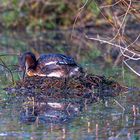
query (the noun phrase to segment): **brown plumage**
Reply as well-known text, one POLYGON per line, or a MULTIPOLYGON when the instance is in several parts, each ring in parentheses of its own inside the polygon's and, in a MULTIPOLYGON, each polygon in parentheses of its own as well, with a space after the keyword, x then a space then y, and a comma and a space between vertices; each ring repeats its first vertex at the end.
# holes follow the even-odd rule
POLYGON ((79 76, 83 73, 83 69, 74 61, 74 59, 68 56, 66 56, 62 54, 42 54, 37 60, 34 54, 30 52, 25 52, 20 56, 19 61, 20 68, 29 76, 39 76, 56 77, 68 77, 75 76, 79 75, 79 76))

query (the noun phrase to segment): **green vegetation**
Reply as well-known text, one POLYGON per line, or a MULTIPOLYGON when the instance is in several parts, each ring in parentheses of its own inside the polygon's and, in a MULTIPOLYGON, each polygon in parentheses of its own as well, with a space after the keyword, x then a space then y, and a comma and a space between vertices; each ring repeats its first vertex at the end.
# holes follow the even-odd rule
POLYGON ((132 1, 131 6, 129 1, 121 1, 107 0, 103 1, 95 0, 96 1, 90 0, 73 1, 65 0, 59 0, 61 1, 53 0, 1 0, 0 5, 0 29, 1 33, 0 40, 0 57, 8 66, 17 64, 17 55, 24 51, 31 51, 38 55, 38 54, 43 53, 63 53, 69 55, 73 57, 82 65, 86 67, 90 66, 89 71, 98 74, 102 74, 102 69, 106 76, 114 75, 118 68, 111 70, 112 65, 119 66, 123 60, 117 56, 111 51, 117 48, 101 42, 99 43, 94 40, 88 40, 85 38, 85 34, 89 35, 98 39, 110 40, 115 38, 112 42, 119 44, 122 39, 125 46, 132 43, 132 46, 128 48, 135 50, 139 50, 139 46, 136 40, 133 44, 133 42, 137 37, 139 33, 137 28, 137 24, 140 20, 138 11, 140 6, 138 2, 132 1), (130 29, 131 34, 127 31, 131 26, 132 24, 134 27, 131 31, 130 29), (16 54, 12 60, 10 55, 14 53, 16 54), (126 27, 126 33, 125 29, 121 35, 122 28, 126 27), (6 53, 8 55, 5 57, 1 56, 6 53), (117 34, 119 27, 121 32, 117 34), (107 67, 110 69, 103 69, 107 67), (120 27, 120 26, 122 22, 122 27, 120 27), (123 19, 125 21, 123 24, 123 19), (96 68, 97 70, 93 69, 96 68))
MULTIPOLYGON (((139 91, 127 93, 120 96, 112 99, 107 99, 103 98, 104 102, 99 102, 99 97, 104 94, 103 87, 105 90, 105 95, 113 91, 104 86, 110 83, 115 90, 118 86, 106 81, 105 84, 97 84, 102 90, 95 89, 96 83, 101 81, 100 75, 105 77, 109 80, 118 82, 121 85, 132 87, 139 87, 139 77, 124 65, 125 60, 129 58, 133 61, 127 64, 132 68, 136 68, 137 73, 140 69, 139 62, 133 60, 140 52, 140 28, 139 24, 140 18, 140 4, 139 0, 0 0, 0 104, 0 125, 0 138, 7 139, 35 139, 120 139, 132 139, 137 140, 140 138, 138 125, 140 125, 139 109, 140 105, 139 100, 139 91), (19 69, 18 60, 18 56, 25 51, 32 51, 37 57, 42 53, 61 53, 73 57, 84 69, 87 74, 96 74, 95 79, 89 78, 83 81, 80 79, 71 80, 70 87, 68 85, 69 78, 66 80, 63 79, 52 82, 47 79, 42 81, 44 77, 32 79, 32 77, 24 79, 22 73, 19 69), (66 123, 60 124, 56 123, 54 124, 50 122, 51 115, 53 121, 58 120, 66 121, 66 123), (95 81, 89 90, 85 89, 91 81, 95 81), (84 92, 84 99, 79 100, 82 96, 76 88, 84 92), (91 100, 96 100, 96 103, 91 104, 91 100), (70 93, 74 91, 74 97, 70 93), (52 113, 47 107, 51 107, 52 113), (100 93, 97 98, 95 94, 100 93), (58 86, 56 91, 54 86, 58 86), (54 103, 54 107, 50 105, 52 103, 54 103), (2 90, 6 87, 7 91, 2 90), (120 47, 114 45, 123 45, 120 47), (123 56, 123 53, 129 56, 123 56), (43 92, 46 97, 44 99, 43 92), (47 87, 51 88, 48 91, 47 87), (60 100, 57 101, 57 96, 60 100), (49 124, 47 121, 49 118, 49 124)), ((54 81, 54 78, 49 79, 54 81)), ((87 75, 81 77, 85 78, 87 75)))
MULTIPOLYGON (((32 0, 25 1, 19 0, 10 0, 12 1, 6 0, 2 0, 1 3, 1 16, 0 23, 6 28, 20 28, 28 30, 35 29, 53 29, 58 27, 65 28, 73 25, 74 19, 77 15, 78 11, 86 2, 85 0, 79 1, 71 1, 65 0, 67 1, 62 0, 58 1, 54 0, 47 1, 39 0, 41 1, 36 0, 32 1, 32 0)), ((86 16, 82 19, 84 22, 88 21, 91 17, 95 17, 94 18, 98 16, 100 12, 97 2, 91 1, 90 0, 84 8, 86 10, 84 11, 86 16)))

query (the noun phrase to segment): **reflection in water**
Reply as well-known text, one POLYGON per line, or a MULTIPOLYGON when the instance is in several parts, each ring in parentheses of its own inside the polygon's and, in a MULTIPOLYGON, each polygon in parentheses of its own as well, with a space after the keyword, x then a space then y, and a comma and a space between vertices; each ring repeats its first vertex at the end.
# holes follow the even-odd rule
POLYGON ((21 109, 20 116, 20 121, 26 123, 30 123, 34 122, 39 123, 47 123, 45 124, 52 123, 54 124, 67 122, 69 121, 73 118, 79 114, 80 114, 80 111, 82 111, 83 105, 83 103, 79 101, 71 102, 73 101, 67 101, 67 99, 66 99, 62 101, 57 100, 53 100, 47 99, 45 102, 39 101, 34 97, 29 97, 33 99, 29 99, 28 96, 25 100, 25 101, 23 104, 23 108, 21 109))
POLYGON ((124 113, 122 109, 117 105, 113 103, 113 99, 108 101, 108 107, 106 107, 101 103, 97 102, 93 102, 89 104, 87 101, 89 96, 82 100, 76 98, 72 100, 68 98, 64 100, 65 99, 59 99, 45 98, 42 94, 42 98, 37 96, 36 93, 33 97, 28 91, 27 95, 23 93, 14 95, 14 94, 10 95, 9 102, 7 105, 3 106, 3 111, 2 111, 0 120, 1 124, 0 136, 4 137, 7 139, 13 137, 13 139, 18 138, 23 138, 46 139, 48 138, 53 139, 65 139, 69 138, 73 139, 77 139, 81 138, 82 139, 86 138, 93 139, 106 139, 108 138, 113 139, 117 138, 119 139, 124 136, 126 136, 130 139, 138 136, 134 134, 139 134, 139 125, 140 127, 139 119, 139 115, 134 116, 132 108, 133 101, 135 102, 136 108, 139 107, 139 102, 140 96, 137 96, 137 101, 134 99, 132 99, 132 93, 127 94, 127 99, 126 96, 122 96, 120 102, 126 109, 124 113), (45 99, 42 101, 40 100, 45 99))
MULTIPOLYGON (((133 110, 126 110, 128 105, 128 101, 131 99, 132 103, 132 99, 127 94, 127 98, 123 98, 124 94, 119 102, 125 108, 124 112, 118 104, 113 102, 113 100, 108 100, 108 107, 104 106, 102 102, 99 101, 104 100, 105 102, 107 97, 115 97, 127 89, 116 82, 109 80, 104 77, 93 75, 85 75, 87 76, 78 79, 74 78, 69 79, 66 87, 63 86, 64 82, 64 79, 52 78, 43 78, 33 77, 27 78, 23 81, 18 81, 17 86, 8 88, 6 89, 9 97, 9 105, 14 108, 10 109, 12 112, 12 117, 10 116, 13 120, 17 119, 13 123, 7 124, 6 134, 3 130, 0 134, 4 137, 20 137, 24 138, 27 137, 38 139, 48 138, 55 139, 65 139, 69 138, 74 139, 102 139, 106 138, 112 139, 116 139, 127 135, 127 138, 131 139, 134 135, 133 134, 138 134, 139 129, 138 114, 134 116, 133 110), (12 132, 13 129, 14 127, 16 132, 12 132), (125 112, 131 112, 129 113, 125 114, 125 112), (9 124, 11 127, 11 129, 9 129, 9 124)), ((135 108, 139 107, 139 101, 137 107, 135 108)), ((2 116, 6 116, 3 113, 2 116)), ((134 106, 130 106, 129 109, 132 107, 134 106)), ((133 103, 129 104, 132 105, 133 103)), ((139 98, 136 99, 139 100, 139 98)))
POLYGON ((65 79, 63 78, 59 78, 37 77, 39 76, 31 77, 26 77, 23 81, 19 81, 16 87, 8 89, 7 88, 8 92, 16 94, 16 98, 17 98, 21 99, 21 95, 23 99, 22 106, 22 107, 20 111, 20 121, 26 123, 52 123, 54 124, 67 122, 77 116, 82 112, 83 108, 87 108, 87 105, 89 105, 96 102, 109 96, 113 97, 119 94, 121 90, 127 89, 122 86, 116 82, 109 80, 104 77, 95 75, 93 75, 87 74, 80 77, 73 77, 68 79, 67 81, 67 85, 65 85, 65 79))
MULTIPOLYGON (((0 139, 10 139, 8 140, 22 139, 82 139, 140 139, 140 117, 139 113, 140 105, 140 100, 139 91, 137 91, 125 94, 121 94, 121 96, 117 97, 118 93, 123 93, 119 89, 119 85, 101 76, 92 76, 88 75, 87 77, 83 77, 84 80, 71 79, 68 84, 68 87, 63 87, 65 81, 51 78, 56 82, 52 82, 50 79, 46 79, 30 78, 23 82, 22 81, 18 82, 18 86, 13 88, 8 88, 8 94, 2 91, 0 95, 0 139), (116 98, 121 107, 111 98, 111 100, 107 99, 112 96, 116 98), (108 103, 108 106, 104 106, 101 99, 108 103), (84 81, 84 87, 81 81, 84 81), (126 109, 123 112, 122 107, 126 109)), ((15 32, 8 32, 2 35, 1 36, 1 51, 9 53, 6 57, 1 56, 2 59, 11 70, 15 80, 19 79, 15 70, 17 67, 17 56, 9 56, 9 54, 15 52, 19 55, 19 51, 28 50, 52 53, 56 52, 68 54, 73 56, 88 69, 91 73, 102 74, 106 74, 109 76, 113 76, 118 79, 115 80, 124 83, 122 80, 122 68, 117 68, 112 70, 112 66, 108 64, 104 57, 100 56, 94 59, 94 51, 96 55, 96 50, 91 49, 93 55, 87 55, 87 48, 92 48, 94 47, 89 47, 89 43, 81 41, 81 31, 75 30, 75 38, 73 38, 73 44, 69 39, 69 34, 71 34, 71 30, 65 31, 51 31, 46 34, 36 32, 33 37, 22 32, 20 34, 15 32), (71 48, 71 46, 77 46, 71 48)), ((2 88, 9 84, 12 79, 12 77, 8 70, 1 66, 0 67, 0 88, 2 88)), ((134 85, 139 87, 139 78, 137 81, 131 73, 124 71, 125 84, 134 85)), ((94 46, 102 45, 104 49, 109 47, 95 42, 94 42, 94 46)), ((130 64, 136 71, 138 69, 130 63, 130 64)), ((89 31, 96 32, 96 31, 90 28, 89 31)), ((103 33, 103 29, 101 29, 101 34, 103 33)), ((90 45, 93 46, 93 41, 90 45)))

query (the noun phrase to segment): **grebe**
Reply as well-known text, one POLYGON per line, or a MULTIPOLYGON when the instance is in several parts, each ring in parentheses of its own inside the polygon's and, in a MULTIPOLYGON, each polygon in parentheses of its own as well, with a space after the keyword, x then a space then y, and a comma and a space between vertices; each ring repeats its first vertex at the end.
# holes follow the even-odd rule
POLYGON ((25 75, 25 73, 29 76, 39 76, 56 77, 65 77, 63 78, 74 76, 79 76, 83 73, 83 69, 74 61, 74 59, 68 56, 66 56, 62 54, 42 54, 37 60, 35 56, 32 52, 26 52, 22 54, 19 59, 19 63, 20 67, 24 73, 25 75))

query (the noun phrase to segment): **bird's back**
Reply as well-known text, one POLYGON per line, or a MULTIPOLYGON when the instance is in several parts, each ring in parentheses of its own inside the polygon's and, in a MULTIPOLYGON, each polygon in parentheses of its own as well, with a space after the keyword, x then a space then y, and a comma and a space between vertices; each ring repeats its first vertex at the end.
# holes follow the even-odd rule
POLYGON ((76 66, 77 64, 72 57, 66 56, 62 54, 44 54, 40 55, 40 56, 38 60, 38 64, 44 66, 42 65, 46 66, 49 65, 47 66, 52 65, 72 65, 76 66))
POLYGON ((72 57, 66 56, 62 54, 41 54, 37 62, 38 63, 37 65, 37 69, 39 73, 46 74, 46 76, 51 77, 67 77, 75 75, 80 75, 78 74, 83 72, 81 67, 76 63, 72 57))

